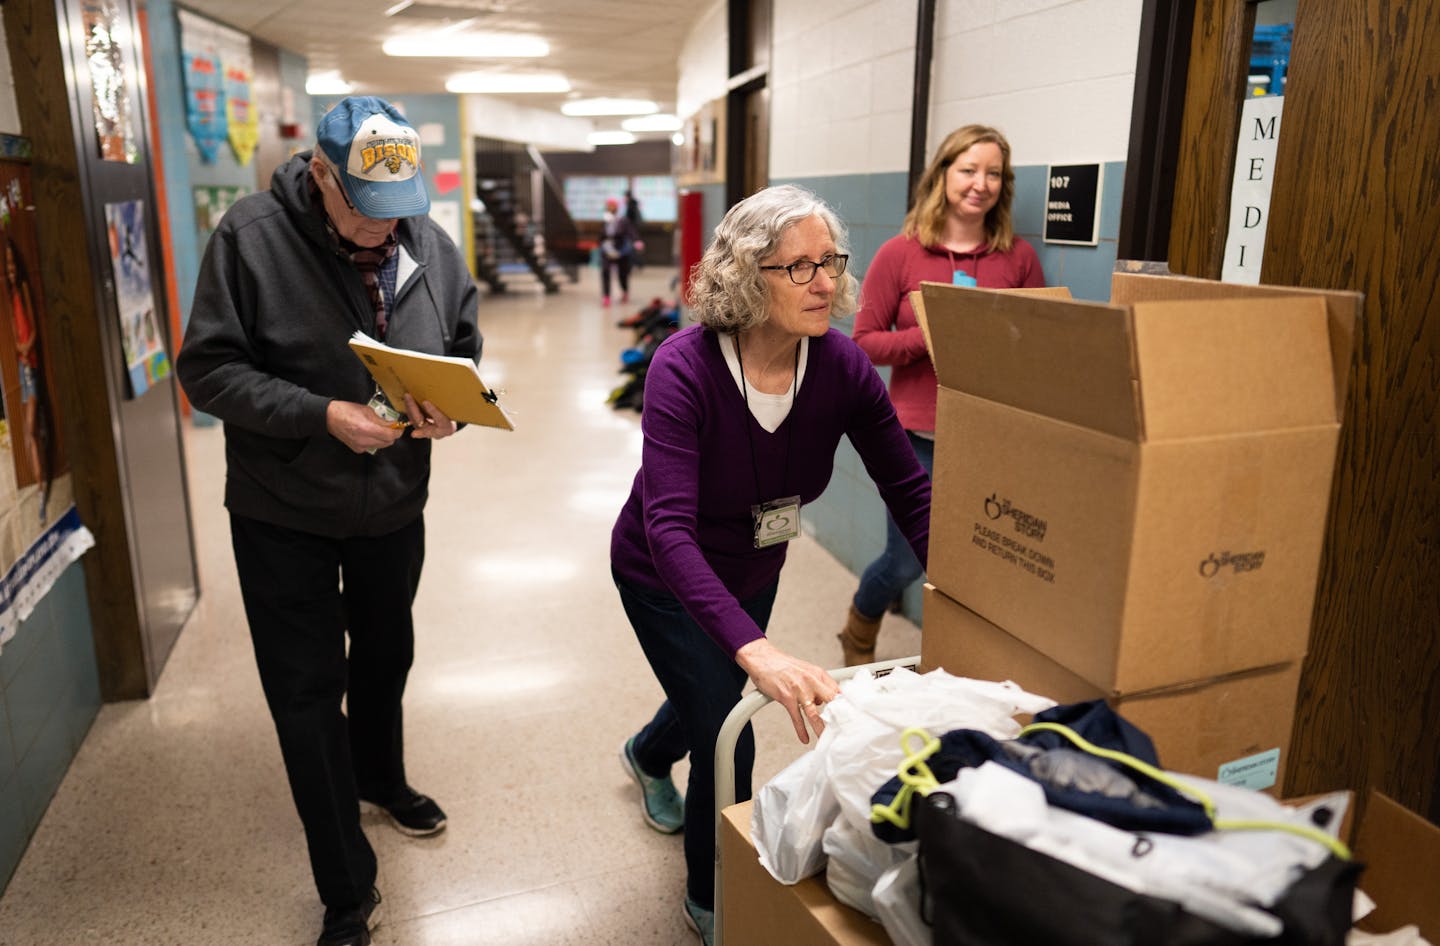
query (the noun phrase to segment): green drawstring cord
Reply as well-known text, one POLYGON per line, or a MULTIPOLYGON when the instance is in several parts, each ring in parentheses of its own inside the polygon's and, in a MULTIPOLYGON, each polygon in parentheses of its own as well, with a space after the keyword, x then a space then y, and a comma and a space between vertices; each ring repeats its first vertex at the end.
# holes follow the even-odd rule
MULTIPOLYGON (((1351 852, 1343 842, 1318 829, 1304 825, 1258 820, 1232 820, 1216 819, 1216 805, 1206 793, 1160 769, 1124 753, 1095 746, 1068 727, 1056 723, 1040 722, 1023 728, 1019 736, 1041 731, 1052 731, 1064 737, 1086 753, 1118 762, 1166 785, 1201 805, 1214 830, 1273 830, 1293 834, 1321 844, 1342 860, 1351 860, 1351 852)), ((939 783, 925 761, 940 749, 940 741, 923 728, 914 727, 905 729, 900 738, 901 748, 906 754, 897 771, 902 786, 889 805, 872 804, 870 817, 871 823, 887 822, 906 832, 910 829, 912 804, 915 794, 927 795, 938 787, 939 783), (919 747, 911 747, 912 740, 920 740, 919 747)))
POLYGON ((1174 778, 1162 770, 1128 754, 1095 746, 1068 727, 1056 723, 1036 722, 1022 729, 1020 736, 1040 731, 1051 731, 1062 735, 1086 753, 1115 761, 1142 773, 1194 800, 1203 807, 1207 820, 1213 823, 1215 819, 1215 804, 1206 794, 1174 778))
POLYGON ((924 761, 938 751, 941 745, 940 741, 923 728, 914 727, 905 729, 900 738, 902 750, 907 754, 898 767, 898 776, 902 785, 890 805, 872 804, 870 821, 877 824, 887 822, 902 830, 909 831, 912 801, 915 794, 927 795, 940 784, 924 761), (921 745, 915 749, 911 749, 909 742, 913 738, 921 740, 921 745))
POLYGON ((1231 820, 1217 819, 1215 805, 1212 799, 1199 789, 1143 761, 1124 753, 1095 746, 1068 727, 1056 723, 1041 722, 1032 724, 1021 731, 1020 736, 1039 731, 1051 731, 1060 734, 1087 753, 1118 762, 1144 774, 1194 800, 1201 805, 1214 830, 1275 830, 1293 834, 1323 845, 1340 859, 1350 860, 1352 856, 1347 846, 1338 839, 1321 830, 1305 825, 1257 820, 1231 820))

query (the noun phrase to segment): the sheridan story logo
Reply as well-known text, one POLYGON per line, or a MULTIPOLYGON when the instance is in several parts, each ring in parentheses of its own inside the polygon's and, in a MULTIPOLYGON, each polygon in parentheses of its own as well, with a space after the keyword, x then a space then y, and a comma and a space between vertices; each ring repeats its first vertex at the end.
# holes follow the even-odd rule
POLYGON ((1265 554, 1264 550, 1245 553, 1233 553, 1227 550, 1219 553, 1212 553, 1199 564, 1199 572, 1202 577, 1209 578, 1214 577, 1222 568, 1231 567, 1238 573, 1258 570, 1263 565, 1265 554))
POLYGON ((1012 505, 1009 499, 1000 499, 996 492, 984 501, 985 515, 993 521, 1008 516, 1015 520, 1015 531, 1019 534, 1042 542, 1049 526, 1047 521, 1024 511, 1012 505))

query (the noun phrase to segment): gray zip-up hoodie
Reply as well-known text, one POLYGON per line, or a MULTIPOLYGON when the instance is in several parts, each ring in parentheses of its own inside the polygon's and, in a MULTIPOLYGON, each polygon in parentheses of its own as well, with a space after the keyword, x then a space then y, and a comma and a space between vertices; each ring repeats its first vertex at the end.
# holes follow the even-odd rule
MULTIPOLYGON (((374 454, 354 453, 326 430, 326 408, 331 399, 366 403, 375 389, 374 380, 346 343, 356 329, 374 333, 374 312, 359 274, 311 208, 307 151, 277 168, 269 190, 243 198, 225 215, 206 248, 190 319, 176 363, 177 376, 194 406, 224 421, 227 465, 225 504, 233 514, 329 537, 381 536, 412 522, 423 510, 428 490, 430 442, 406 436, 374 454)), ((478 359, 482 342, 476 323, 478 291, 452 241, 428 216, 400 220, 397 231, 400 244, 397 287, 386 342, 396 347, 478 359)))

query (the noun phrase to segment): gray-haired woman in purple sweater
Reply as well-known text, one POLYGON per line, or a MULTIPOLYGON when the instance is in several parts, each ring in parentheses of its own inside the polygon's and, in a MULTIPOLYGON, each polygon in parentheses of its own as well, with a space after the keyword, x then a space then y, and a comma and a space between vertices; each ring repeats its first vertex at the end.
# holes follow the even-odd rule
MULTIPOLYGON (((769 187, 735 205, 722 220, 691 281, 690 305, 699 323, 674 335, 657 349, 645 381, 642 465, 612 533, 611 564, 624 609, 667 698, 651 721, 624 745, 621 761, 642 789, 642 810, 649 825, 668 834, 684 828, 688 881, 683 915, 708 945, 713 927, 714 749, 719 729, 748 681, 786 708, 802 744, 823 729, 819 708, 838 694, 838 685, 823 668, 787 653, 764 636, 789 540, 798 536, 804 508, 825 491, 841 437, 848 437, 922 564, 927 559, 930 486, 871 361, 846 334, 830 328, 830 319, 852 313, 856 295, 841 224, 827 205, 801 187, 769 187), (691 759, 687 798, 683 803, 668 773, 687 753, 691 759)), ((754 740, 747 729, 736 750, 736 798, 749 799, 754 740)))

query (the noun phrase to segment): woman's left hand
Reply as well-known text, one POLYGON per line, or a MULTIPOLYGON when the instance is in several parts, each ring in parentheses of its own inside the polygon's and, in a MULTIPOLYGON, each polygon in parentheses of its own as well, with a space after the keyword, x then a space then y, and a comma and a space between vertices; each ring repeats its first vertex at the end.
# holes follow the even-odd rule
POLYGON ((456 424, 429 401, 419 405, 409 393, 404 395, 406 412, 412 428, 410 437, 421 439, 441 439, 453 435, 458 429, 456 424))
POLYGON ((748 674, 758 690, 784 707, 790 716, 798 738, 802 744, 810 743, 807 724, 817 737, 824 731, 824 724, 820 714, 823 705, 839 695, 839 685, 827 671, 817 665, 792 657, 763 637, 747 643, 736 652, 736 662, 748 674))

